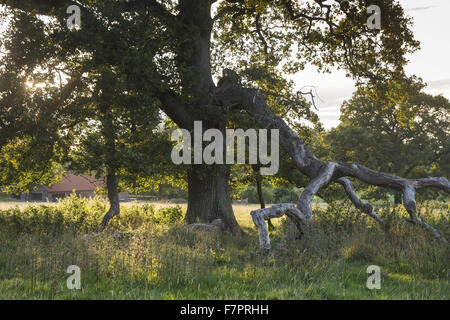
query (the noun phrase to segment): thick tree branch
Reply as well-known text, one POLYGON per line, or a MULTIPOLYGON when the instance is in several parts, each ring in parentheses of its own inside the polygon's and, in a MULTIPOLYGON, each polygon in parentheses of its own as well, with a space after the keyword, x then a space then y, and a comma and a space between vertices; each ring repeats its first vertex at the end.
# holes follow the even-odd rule
MULTIPOLYGON (((401 191, 404 196, 404 205, 411 217, 411 221, 422 226, 429 231, 437 238, 444 240, 435 229, 420 220, 416 215, 415 192, 419 189, 433 187, 450 193, 450 182, 444 177, 431 177, 419 179, 407 179, 381 172, 374 171, 358 164, 338 162, 324 162, 316 158, 307 148, 302 138, 285 123, 283 119, 275 116, 268 106, 259 90, 251 88, 244 88, 238 84, 239 76, 228 69, 226 73, 229 80, 227 86, 219 87, 215 94, 215 99, 225 105, 234 105, 246 111, 255 118, 256 122, 263 128, 279 129, 280 143, 289 154, 300 171, 312 179, 301 195, 297 206, 303 217, 311 221, 311 200, 320 189, 335 181, 342 184, 346 190, 347 194, 358 207, 363 208, 353 189, 347 180, 337 180, 344 177, 353 177, 369 184, 401 191)), ((364 211, 370 211, 367 206, 364 211)))
POLYGON ((311 202, 313 198, 321 188, 327 186, 331 181, 337 164, 333 162, 325 163, 316 176, 310 182, 304 189, 301 195, 297 205, 298 209, 306 216, 309 222, 313 221, 312 220, 312 215, 311 202))
POLYGON ((161 108, 179 127, 184 128, 190 130, 193 128, 194 119, 192 115, 187 110, 184 106, 184 102, 182 98, 173 91, 167 90, 169 91, 161 92, 157 95, 161 103, 161 108))
POLYGON ((214 22, 219 20, 226 16, 228 14, 232 14, 232 13, 240 15, 246 13, 246 10, 249 8, 244 8, 237 6, 227 6, 218 11, 217 13, 212 19, 214 22))
POLYGON ((372 205, 363 203, 357 195, 354 190, 354 189, 353 185, 349 179, 343 177, 336 180, 337 183, 341 184, 344 188, 348 197, 352 202, 355 206, 357 208, 368 215, 373 218, 378 222, 383 225, 385 225, 385 223, 373 210, 373 209, 372 205))
POLYGON ((272 218, 279 218, 286 214, 290 218, 294 221, 298 228, 303 230, 308 223, 308 219, 300 212, 296 206, 292 204, 285 204, 276 204, 270 207, 251 211, 252 219, 259 232, 259 239, 261 248, 268 250, 272 249, 271 248, 270 239, 267 227, 265 220, 268 220, 272 218))

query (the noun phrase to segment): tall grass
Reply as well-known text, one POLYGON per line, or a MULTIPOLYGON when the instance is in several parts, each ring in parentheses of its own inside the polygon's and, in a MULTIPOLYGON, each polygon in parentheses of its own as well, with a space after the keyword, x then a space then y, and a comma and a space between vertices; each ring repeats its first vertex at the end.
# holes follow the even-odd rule
MULTIPOLYGON (((450 257, 448 247, 432 238, 423 230, 404 222, 400 217, 405 214, 401 209, 387 205, 377 208, 378 213, 389 222, 389 228, 383 228, 348 205, 342 204, 315 209, 312 227, 301 239, 297 239, 289 221, 284 219, 271 236, 276 246, 287 233, 292 235, 275 256, 267 256, 259 250, 256 230, 248 222, 249 210, 240 205, 237 215, 247 235, 237 237, 224 233, 192 231, 182 222, 183 212, 180 207, 156 207, 146 204, 124 206, 120 215, 114 218, 105 233, 95 233, 107 206, 101 199, 85 200, 73 196, 55 205, 0 210, 0 299, 31 298, 152 299, 192 298, 197 299, 334 299, 349 298, 448 299, 450 291, 448 262, 450 257), (370 291, 366 287, 366 267, 373 264, 380 265, 382 272, 382 289, 370 291), (69 290, 66 285, 68 265, 78 265, 81 270, 82 290, 69 290)), ((423 205, 420 209, 422 218, 439 229, 448 239, 450 234, 450 219, 448 205, 423 205)))

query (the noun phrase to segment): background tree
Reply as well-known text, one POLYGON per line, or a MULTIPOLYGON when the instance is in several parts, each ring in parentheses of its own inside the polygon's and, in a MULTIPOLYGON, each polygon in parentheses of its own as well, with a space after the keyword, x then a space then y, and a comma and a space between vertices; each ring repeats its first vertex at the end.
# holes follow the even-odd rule
POLYGON ((32 189, 38 183, 48 184, 54 182, 62 173, 61 162, 64 155, 67 151, 66 147, 59 138, 60 123, 56 119, 62 115, 54 111, 61 98, 67 95, 68 89, 73 86, 73 82, 67 83, 66 87, 61 87, 58 93, 56 79, 47 80, 45 70, 49 66, 45 63, 55 55, 51 47, 45 46, 44 40, 45 24, 36 18, 32 24, 29 19, 21 19, 21 17, 12 17, 3 11, 1 15, 2 21, 9 20, 11 26, 3 35, 0 44, 2 62, 0 69, 0 184, 5 191, 17 193, 32 189), (49 90, 45 90, 39 85, 43 81, 48 81, 49 90))
MULTIPOLYGON (((385 83, 381 86, 372 88, 362 87, 357 90, 349 101, 344 102, 341 108, 340 125, 328 133, 325 138, 325 143, 333 152, 330 156, 342 161, 355 161, 380 171, 402 176, 407 178, 433 176, 449 176, 449 162, 450 142, 448 138, 450 125, 450 102, 442 96, 434 96, 421 92, 424 85, 416 79, 405 79, 402 83, 385 83)), ((373 198, 379 198, 386 195, 388 190, 368 188, 366 196, 373 198)), ((401 193, 395 192, 395 203, 402 203, 401 193)), ((427 196, 437 197, 435 193, 427 196)))
POLYGON ((81 173, 93 173, 98 177, 105 177, 110 208, 103 219, 102 228, 108 223, 109 219, 120 212, 118 195, 120 175, 125 173, 143 176, 152 172, 147 167, 154 167, 157 157, 148 157, 150 151, 157 149, 166 151, 166 163, 171 145, 167 131, 155 129, 161 119, 156 100, 145 94, 146 86, 143 78, 145 67, 146 55, 150 50, 147 42, 134 35, 134 28, 152 27, 148 22, 141 21, 142 26, 136 21, 120 31, 114 27, 113 17, 120 19, 120 10, 107 11, 111 20, 98 19, 94 11, 84 15, 85 29, 81 32, 67 32, 64 19, 43 19, 31 13, 14 10, 8 15, 9 28, 2 42, 5 52, 3 69, 0 74, 3 86, 0 103, 7 112, 4 117, 17 117, 6 121, 0 128, 0 135, 7 143, 3 157, 5 164, 1 166, 5 174, 3 185, 23 190, 26 182, 29 189, 38 183, 49 183, 55 181, 54 162, 64 165, 64 169, 81 173), (27 172, 48 178, 30 181, 26 177, 27 172), (26 114, 22 113, 26 108, 30 109, 26 114))

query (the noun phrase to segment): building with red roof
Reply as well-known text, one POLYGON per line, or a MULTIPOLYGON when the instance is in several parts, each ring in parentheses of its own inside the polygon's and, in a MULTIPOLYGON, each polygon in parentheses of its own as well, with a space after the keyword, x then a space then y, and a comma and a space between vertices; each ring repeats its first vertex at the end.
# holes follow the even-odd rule
MULTIPOLYGON (((81 197, 91 198, 95 196, 95 191, 98 189, 103 189, 105 186, 104 180, 95 178, 95 176, 75 175, 71 173, 67 173, 60 182, 58 182, 51 186, 40 186, 29 193, 24 193, 20 195, 20 200, 45 201, 55 201, 66 197, 74 192, 81 197)), ((127 191, 119 193, 119 199, 122 201, 129 201, 129 195, 127 191)))

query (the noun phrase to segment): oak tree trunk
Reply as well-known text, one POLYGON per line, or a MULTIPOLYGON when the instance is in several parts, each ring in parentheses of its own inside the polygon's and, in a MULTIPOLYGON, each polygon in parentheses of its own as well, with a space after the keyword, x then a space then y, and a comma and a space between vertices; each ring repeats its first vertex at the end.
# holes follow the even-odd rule
MULTIPOLYGON (((215 85, 212 78, 210 58, 211 36, 213 22, 211 18, 211 0, 179 0, 179 7, 180 12, 178 18, 180 23, 178 47, 176 51, 176 60, 180 73, 182 94, 186 99, 182 101, 185 105, 187 112, 182 115, 178 114, 180 105, 174 104, 172 109, 169 103, 164 104, 164 109, 179 127, 192 130, 194 121, 202 121, 204 130, 210 128, 225 129, 225 124, 222 113, 216 114, 210 114, 205 110, 213 104, 211 93, 215 90, 215 85)), ((214 164, 212 165, 192 165, 188 177, 188 205, 186 219, 187 223, 209 223, 216 219, 222 219, 225 229, 240 234, 241 230, 234 216, 229 190, 229 166, 214 164)))
POLYGON ((117 164, 115 160, 116 151, 116 133, 113 121, 113 116, 110 109, 105 104, 101 104, 100 109, 103 115, 102 119, 102 133, 105 140, 105 156, 106 178, 106 184, 108 199, 111 206, 104 216, 100 227, 100 231, 104 230, 104 229, 112 218, 120 213, 120 209, 118 185, 118 181, 116 173, 117 169, 117 164))
POLYGON ((241 231, 233 212, 229 189, 229 167, 222 165, 207 166, 197 165, 193 165, 188 178, 188 205, 186 217, 187 223, 194 223, 199 222, 210 223, 216 219, 221 219, 226 229, 234 233, 240 233, 241 231))

